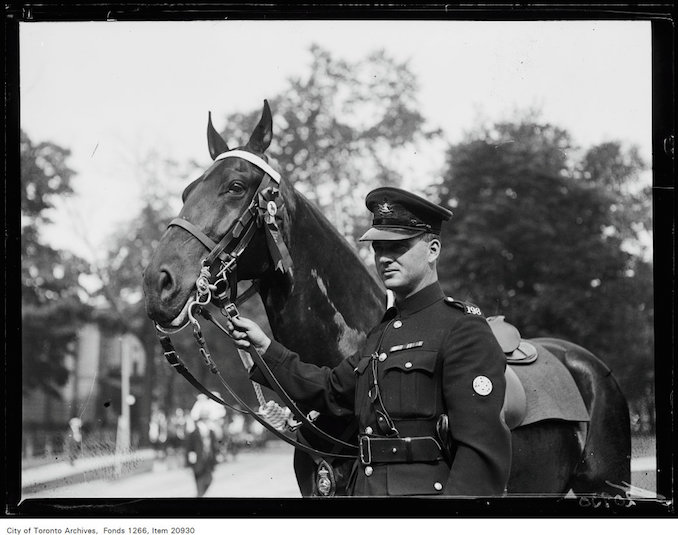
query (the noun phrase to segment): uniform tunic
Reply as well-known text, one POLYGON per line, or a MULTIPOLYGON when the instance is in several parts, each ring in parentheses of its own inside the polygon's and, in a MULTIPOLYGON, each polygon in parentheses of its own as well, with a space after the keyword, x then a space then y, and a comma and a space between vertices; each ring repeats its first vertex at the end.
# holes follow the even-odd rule
MULTIPOLYGON (((442 414, 447 414, 454 451, 452 459, 423 462, 363 462, 359 459, 352 495, 367 496, 445 495, 468 496, 493 496, 503 494, 508 480, 511 455, 510 433, 501 416, 505 390, 505 358, 485 319, 477 308, 446 298, 437 282, 421 290, 388 310, 380 323, 368 335, 362 350, 331 369, 302 362, 297 355, 274 340, 262 356, 289 395, 298 402, 322 413, 343 416, 355 414, 359 422, 359 435, 373 437, 397 436, 401 438, 431 436, 436 438, 436 423, 442 414)), ((262 383, 263 377, 256 367, 251 372, 252 379, 262 383)))

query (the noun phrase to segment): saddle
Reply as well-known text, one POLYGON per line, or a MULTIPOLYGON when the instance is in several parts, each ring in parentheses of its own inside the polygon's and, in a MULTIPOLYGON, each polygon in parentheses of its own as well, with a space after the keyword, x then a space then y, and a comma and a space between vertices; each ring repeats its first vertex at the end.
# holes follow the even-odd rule
MULTIPOLYGON (((492 316, 487 318, 488 323, 506 357, 508 364, 531 364, 537 360, 538 353, 536 347, 528 342, 521 339, 520 333, 516 327, 506 322, 504 316, 492 316)), ((527 413, 527 397, 522 383, 511 367, 507 366, 505 371, 506 387, 504 403, 502 411, 505 422, 510 430, 518 427, 524 420, 527 413)))
POLYGON ((521 339, 521 336, 517 328, 506 321, 504 316, 491 316, 486 319, 490 327, 507 359, 507 363, 512 364, 531 364, 537 359, 538 353, 536 347, 528 342, 521 339))

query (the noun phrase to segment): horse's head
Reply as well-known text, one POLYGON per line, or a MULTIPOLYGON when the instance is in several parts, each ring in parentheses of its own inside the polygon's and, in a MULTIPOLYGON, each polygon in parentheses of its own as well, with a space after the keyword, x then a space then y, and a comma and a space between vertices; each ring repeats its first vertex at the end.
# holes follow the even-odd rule
MULTIPOLYGON (((144 275, 144 288, 147 313, 152 320, 164 327, 178 327, 186 324, 188 308, 196 291, 196 284, 205 260, 210 254, 210 249, 228 235, 239 237, 239 225, 234 223, 249 209, 253 209, 251 203, 261 184, 265 174, 261 167, 241 157, 222 157, 230 151, 226 142, 214 129, 210 117, 208 121, 207 135, 209 151, 214 162, 201 176, 190 184, 182 193, 183 207, 179 215, 170 225, 160 240, 144 275)), ((270 263, 266 248, 266 238, 263 232, 257 231, 253 235, 237 264, 237 279, 254 279, 269 267, 270 263)), ((261 118, 246 145, 237 149, 262 158, 271 141, 272 135, 272 120, 269 106, 265 100, 261 118)), ((209 267, 213 276, 223 266, 224 252, 209 267)))

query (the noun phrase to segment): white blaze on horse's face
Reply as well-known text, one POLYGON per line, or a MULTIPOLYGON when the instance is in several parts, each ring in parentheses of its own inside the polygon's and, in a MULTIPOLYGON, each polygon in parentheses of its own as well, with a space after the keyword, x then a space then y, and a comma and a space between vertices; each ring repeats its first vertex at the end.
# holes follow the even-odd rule
POLYGON ((316 282, 321 293, 327 300, 330 306, 334 311, 333 321, 339 329, 338 341, 338 348, 343 356, 347 357, 355 353, 362 345, 366 337, 364 332, 349 327, 341 313, 337 309, 330 299, 325 282, 318 274, 316 270, 312 268, 311 275, 316 282))

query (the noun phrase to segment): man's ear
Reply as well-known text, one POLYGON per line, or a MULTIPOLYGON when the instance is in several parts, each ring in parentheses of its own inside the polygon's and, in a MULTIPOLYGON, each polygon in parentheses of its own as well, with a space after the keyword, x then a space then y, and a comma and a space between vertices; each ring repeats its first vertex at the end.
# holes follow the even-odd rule
POLYGON ((437 238, 433 238, 428 244, 428 249, 429 261, 433 261, 437 260, 440 255, 441 249, 441 241, 437 238))

